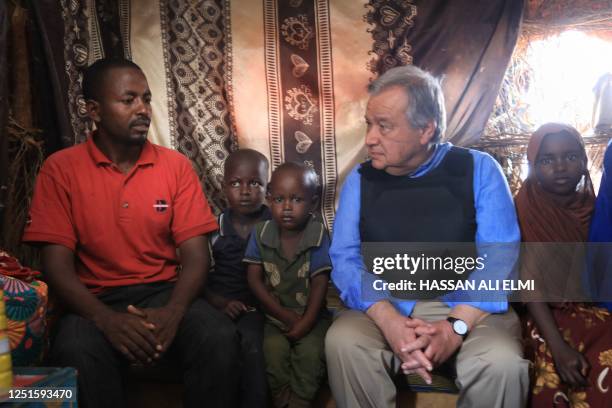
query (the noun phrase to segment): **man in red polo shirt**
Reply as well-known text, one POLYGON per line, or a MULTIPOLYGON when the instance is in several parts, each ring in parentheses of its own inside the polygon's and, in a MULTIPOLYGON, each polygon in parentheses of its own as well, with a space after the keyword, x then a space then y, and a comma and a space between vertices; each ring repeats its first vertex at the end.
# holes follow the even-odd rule
POLYGON ((77 367, 79 375, 79 400, 85 406, 124 406, 121 370, 130 364, 152 365, 167 354, 177 359, 184 372, 185 393, 184 406, 228 407, 233 405, 239 378, 239 341, 233 325, 226 317, 197 296, 204 282, 209 266, 207 234, 218 228, 189 160, 179 153, 150 143, 146 139, 151 117, 151 94, 145 76, 139 67, 130 61, 105 59, 96 62, 85 71, 83 89, 89 116, 94 120, 97 129, 85 143, 61 151, 49 157, 43 166, 37 180, 24 241, 42 243, 43 265, 50 287, 70 312, 58 321, 51 352, 54 364, 77 367))

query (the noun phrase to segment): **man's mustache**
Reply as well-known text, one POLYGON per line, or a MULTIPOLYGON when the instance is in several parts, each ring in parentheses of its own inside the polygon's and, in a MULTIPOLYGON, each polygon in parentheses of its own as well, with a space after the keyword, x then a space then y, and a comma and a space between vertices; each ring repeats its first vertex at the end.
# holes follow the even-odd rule
POLYGON ((148 119, 137 119, 130 123, 130 127, 141 126, 150 126, 151 121, 148 119))

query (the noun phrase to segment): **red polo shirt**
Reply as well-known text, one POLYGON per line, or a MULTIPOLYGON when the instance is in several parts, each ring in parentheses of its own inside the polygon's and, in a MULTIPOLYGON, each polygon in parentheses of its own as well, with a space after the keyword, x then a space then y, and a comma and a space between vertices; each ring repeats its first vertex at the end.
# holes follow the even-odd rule
POLYGON ((218 229, 216 220, 211 211, 196 175, 188 159, 178 152, 146 142, 135 166, 125 175, 96 146, 90 137, 87 142, 55 153, 46 160, 37 178, 30 213, 30 219, 22 239, 27 242, 40 242, 58 244, 69 248, 75 252, 77 273, 82 282, 93 292, 98 292, 104 288, 176 279, 179 261, 176 249, 181 243, 193 237, 218 229))

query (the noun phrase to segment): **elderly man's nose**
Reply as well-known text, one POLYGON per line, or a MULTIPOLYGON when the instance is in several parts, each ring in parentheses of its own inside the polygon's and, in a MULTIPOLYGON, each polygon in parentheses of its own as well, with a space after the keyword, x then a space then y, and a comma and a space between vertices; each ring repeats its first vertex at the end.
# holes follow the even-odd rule
POLYGON ((365 141, 366 145, 370 146, 378 144, 379 140, 379 138, 377 130, 373 127, 372 127, 367 131, 365 141))

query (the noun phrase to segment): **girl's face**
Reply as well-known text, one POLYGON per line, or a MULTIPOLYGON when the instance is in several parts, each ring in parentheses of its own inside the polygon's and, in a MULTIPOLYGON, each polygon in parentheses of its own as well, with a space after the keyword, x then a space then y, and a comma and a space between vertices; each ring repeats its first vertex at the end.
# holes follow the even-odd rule
POLYGON ((552 194, 562 196, 573 194, 576 190, 577 185, 586 171, 586 156, 583 149, 575 138, 564 132, 546 135, 543 140, 535 160, 534 167, 536 179, 544 190, 552 194))

